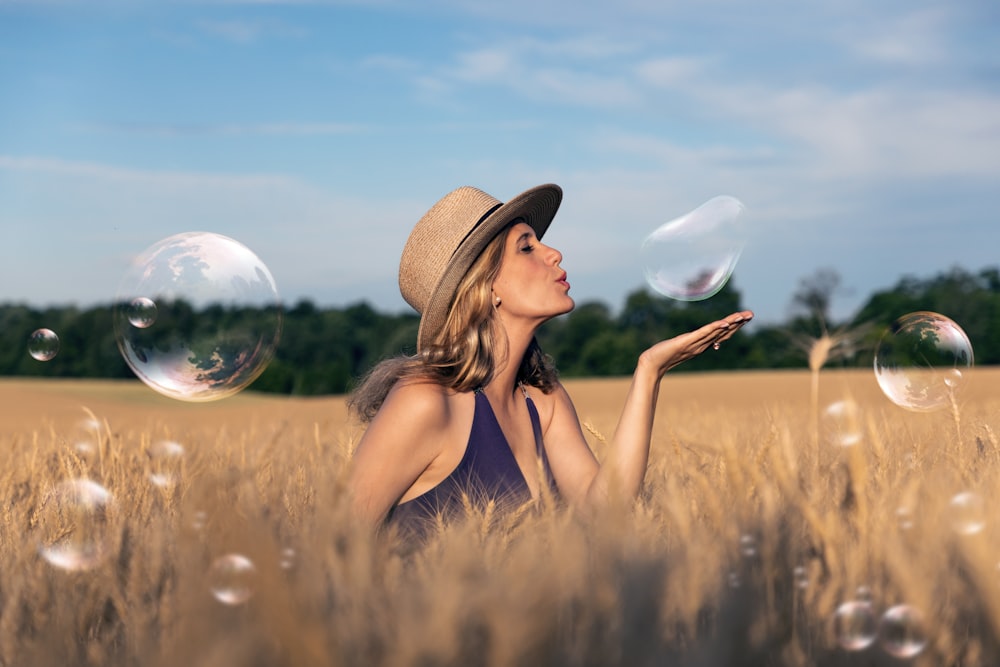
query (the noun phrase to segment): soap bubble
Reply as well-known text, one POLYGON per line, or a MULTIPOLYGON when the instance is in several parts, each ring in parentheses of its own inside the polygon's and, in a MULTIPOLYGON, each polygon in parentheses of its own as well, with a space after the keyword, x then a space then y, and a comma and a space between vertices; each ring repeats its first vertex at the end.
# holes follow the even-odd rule
POLYGON ((203 510, 195 510, 191 516, 190 521, 190 525, 193 530, 199 533, 204 531, 208 524, 209 516, 207 512, 203 510))
POLYGON ((97 458, 101 455, 104 430, 101 422, 92 411, 84 408, 85 416, 77 420, 70 431, 68 437, 68 443, 73 452, 82 459, 89 460, 97 458))
POLYGON ((130 302, 128 313, 128 319, 131 325, 138 328, 147 328, 151 326, 155 323, 157 312, 156 304, 150 299, 146 297, 137 297, 130 302))
POLYGON ((253 596, 253 589, 252 585, 256 575, 256 569, 252 561, 245 556, 234 553, 219 557, 213 562, 210 574, 212 595, 220 602, 227 605, 234 606, 247 602, 253 596))
POLYGON ((960 535, 972 535, 980 533, 986 525, 986 510, 984 502, 981 496, 971 491, 964 491, 953 496, 949 504, 951 524, 955 532, 960 535))
POLYGON ((298 556, 294 548, 290 547, 287 547, 281 550, 279 560, 279 565, 282 570, 293 570, 297 564, 298 556))
POLYGON ((110 552, 112 533, 110 518, 115 506, 113 495, 99 484, 89 479, 79 478, 63 482, 52 490, 44 500, 40 515, 39 525, 43 536, 39 546, 39 554, 53 566, 66 571, 79 571, 90 570, 103 562, 110 552))
POLYGON ((125 360, 140 380, 163 395, 185 401, 199 402, 223 399, 245 388, 262 373, 273 356, 281 328, 281 310, 276 285, 268 269, 254 253, 235 240, 215 233, 192 232, 173 235, 149 247, 135 259, 123 278, 116 301, 114 321, 117 344, 125 360), (137 301, 146 317, 136 324, 137 301))
POLYGON ((862 434, 860 420, 860 410, 854 401, 846 399, 834 402, 825 407, 821 415, 821 429, 827 442, 837 446, 848 447, 858 444, 862 439, 862 434))
POLYGON ((166 489, 173 487, 179 480, 184 460, 184 447, 176 441, 170 440, 159 440, 150 447, 148 452, 149 458, 149 479, 156 486, 166 489))
POLYGON ((807 567, 798 564, 793 570, 793 580, 794 584, 797 589, 804 590, 808 588, 810 584, 810 576, 807 567))
POLYGON ((834 620, 835 631, 838 642, 845 649, 851 651, 860 651, 866 649, 874 643, 877 637, 877 626, 870 602, 861 600, 852 600, 841 604, 835 611, 834 620))
POLYGON ((697 301, 707 299, 721 290, 730 278, 745 245, 742 218, 745 207, 739 200, 729 196, 717 196, 692 211, 659 227, 642 242, 640 253, 643 271, 648 284, 656 291, 668 297, 683 301, 697 301))
POLYGON ((923 627, 923 620, 918 610, 909 605, 901 604, 889 608, 883 615, 879 625, 879 638, 881 647, 889 654, 902 659, 908 659, 920 654, 928 642, 923 627))
POLYGON ((879 342, 874 357, 874 369, 879 386, 890 400, 908 410, 926 412, 946 407, 964 380, 963 372, 973 366, 974 358, 971 342, 961 327, 949 318, 937 313, 923 311, 907 314, 896 320, 879 342))
POLYGON ((748 534, 743 534, 740 538, 740 553, 746 558, 752 558, 757 556, 758 550, 756 538, 752 535, 748 534))
POLYGON ((896 509, 896 516, 899 528, 904 531, 909 531, 914 527, 915 523, 913 512, 908 506, 902 505, 896 509))
POLYGON ((41 328, 36 330, 29 336, 28 343, 28 349, 30 356, 39 361, 48 361, 52 359, 57 355, 60 346, 60 342, 56 333, 50 329, 46 328, 41 328))

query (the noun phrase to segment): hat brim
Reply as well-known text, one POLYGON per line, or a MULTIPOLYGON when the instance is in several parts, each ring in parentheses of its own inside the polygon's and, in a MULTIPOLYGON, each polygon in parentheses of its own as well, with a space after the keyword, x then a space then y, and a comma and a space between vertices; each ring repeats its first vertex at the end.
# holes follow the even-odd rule
POLYGON ((561 203, 562 191, 558 185, 544 184, 530 189, 512 198, 485 217, 469 234, 458 247, 434 289, 422 314, 417 339, 417 348, 420 352, 443 328, 459 283, 488 243, 513 220, 520 218, 532 227, 540 240, 551 223, 561 203))

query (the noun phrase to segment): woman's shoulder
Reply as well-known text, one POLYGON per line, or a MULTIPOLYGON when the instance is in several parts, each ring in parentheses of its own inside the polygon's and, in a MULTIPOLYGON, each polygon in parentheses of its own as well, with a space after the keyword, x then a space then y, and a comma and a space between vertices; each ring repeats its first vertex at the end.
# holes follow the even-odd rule
POLYGON ((381 411, 412 421, 415 427, 421 425, 429 426, 446 426, 451 420, 456 404, 462 400, 463 393, 455 391, 431 380, 416 378, 407 378, 399 381, 393 386, 386 398, 381 411))
POLYGON ((555 381, 550 390, 544 392, 536 387, 528 387, 528 393, 536 407, 541 422, 544 429, 550 423, 554 414, 559 410, 568 407, 572 408, 572 402, 567 391, 561 382, 555 381))

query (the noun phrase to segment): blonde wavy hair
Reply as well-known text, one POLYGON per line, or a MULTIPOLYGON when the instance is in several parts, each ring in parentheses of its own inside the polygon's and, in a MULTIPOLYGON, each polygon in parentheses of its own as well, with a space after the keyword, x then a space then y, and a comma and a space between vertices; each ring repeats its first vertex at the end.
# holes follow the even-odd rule
MULTIPOLYGON (((371 421, 394 385, 401 379, 416 379, 435 383, 458 392, 473 391, 491 382, 497 368, 508 363, 507 340, 492 300, 491 287, 499 272, 509 228, 519 220, 514 220, 484 248, 458 286, 444 326, 426 348, 415 355, 402 355, 381 361, 363 377, 348 400, 348 406, 364 422, 371 421)), ((518 382, 536 387, 545 393, 551 392, 557 381, 557 372, 551 358, 544 354, 534 338, 521 361, 517 376, 518 382)))

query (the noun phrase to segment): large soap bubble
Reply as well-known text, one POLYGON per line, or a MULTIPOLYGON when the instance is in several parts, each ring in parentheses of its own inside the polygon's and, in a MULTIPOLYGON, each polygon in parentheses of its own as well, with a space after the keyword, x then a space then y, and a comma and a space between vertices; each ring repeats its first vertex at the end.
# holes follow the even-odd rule
POLYGON ((671 298, 683 301, 697 301, 706 299, 718 293, 730 279, 745 244, 742 219, 746 207, 737 199, 730 196, 717 196, 692 211, 659 227, 643 241, 640 252, 643 271, 648 284, 659 293, 671 298))
POLYGON ((929 412, 948 406, 965 379, 964 373, 974 365, 974 357, 971 342, 960 326, 944 315, 927 311, 921 311, 904 315, 894 322, 881 338, 874 355, 874 368, 878 384, 886 396, 898 405, 912 411, 929 412))
POLYGON ((114 324, 118 346, 126 362, 142 381, 165 396, 185 401, 202 402, 225 398, 245 388, 262 373, 274 354, 281 328, 281 308, 275 281, 264 263, 248 248, 229 237, 207 232, 191 232, 173 235, 149 247, 133 261, 122 280, 115 303, 114 324))

